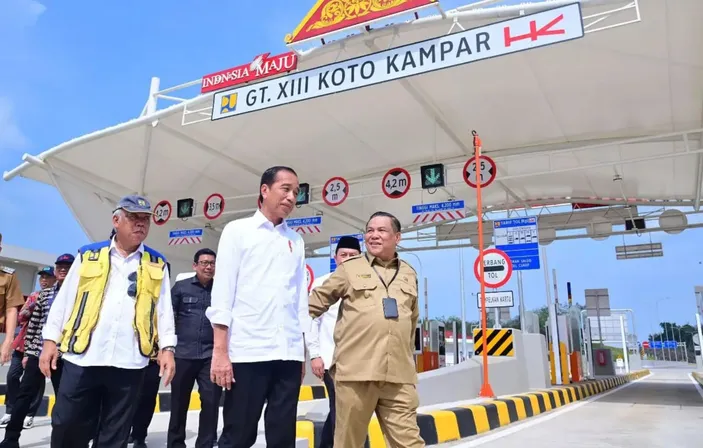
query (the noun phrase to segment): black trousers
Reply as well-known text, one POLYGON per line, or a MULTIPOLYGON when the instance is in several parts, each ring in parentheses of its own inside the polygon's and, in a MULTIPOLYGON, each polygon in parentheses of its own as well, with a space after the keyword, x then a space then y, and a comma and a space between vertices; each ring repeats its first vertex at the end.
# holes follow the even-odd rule
POLYGON ((132 421, 132 425, 131 434, 135 441, 143 441, 147 438, 148 429, 154 414, 161 378, 159 377, 160 367, 157 362, 152 360, 145 369, 140 390, 137 404, 132 421))
POLYGON ((190 359, 176 358, 176 369, 171 388, 171 410, 168 430, 167 443, 167 448, 186 448, 185 439, 187 414, 189 407, 191 394, 194 385, 197 381, 201 405, 198 434, 195 445, 196 448, 212 448, 217 436, 217 426, 219 414, 219 405, 222 389, 213 383, 210 378, 211 359, 190 359))
MULTIPOLYGON (((22 362, 24 356, 23 352, 15 350, 12 353, 10 366, 7 375, 7 388, 5 405, 6 407, 6 414, 12 414, 14 404, 19 393, 20 383, 24 370, 22 362)), ((33 401, 30 406, 27 416, 35 416, 38 409, 41 404, 45 389, 45 382, 42 382, 33 401)))
MULTIPOLYGON (((39 368, 39 358, 35 356, 29 355, 26 367, 20 383, 19 391, 14 404, 11 419, 5 430, 5 440, 15 442, 19 441, 25 418, 28 414, 31 406, 36 397, 37 391, 45 385, 45 378, 39 368)), ((58 393, 62 375, 62 361, 59 357, 57 364, 57 370, 52 371, 51 380, 56 395, 58 393)))
POLYGON ((235 382, 230 390, 225 392, 223 411, 223 430, 219 443, 219 448, 250 448, 256 443, 258 424, 264 404, 267 404, 264 416, 267 448, 290 448, 295 446, 297 409, 299 393, 302 380, 302 363, 295 361, 268 361, 262 362, 233 364, 235 382))
POLYGON ((146 369, 122 369, 114 367, 83 367, 64 361, 62 377, 62 386, 58 393, 52 416, 51 448, 73 448, 87 446, 88 442, 94 438, 96 421, 100 424, 97 430, 99 441, 92 445, 96 448, 123 448, 127 442, 142 380, 146 369))
POLYGON ((324 423, 321 435, 321 440, 319 448, 332 448, 334 441, 335 422, 336 416, 336 410, 335 395, 334 382, 328 370, 325 370, 323 380, 328 393, 329 405, 329 413, 324 423))

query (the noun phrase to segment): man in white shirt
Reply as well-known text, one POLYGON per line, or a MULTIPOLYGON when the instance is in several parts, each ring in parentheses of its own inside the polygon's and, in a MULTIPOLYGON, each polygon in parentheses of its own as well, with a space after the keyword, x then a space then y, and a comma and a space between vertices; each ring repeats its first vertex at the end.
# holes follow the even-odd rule
MULTIPOLYGON (((322 429, 319 448, 333 448, 336 411, 334 382, 329 372, 332 363, 335 345, 334 340, 334 329, 337 321, 339 308, 342 303, 340 299, 318 318, 313 319, 311 330, 307 340, 313 373, 325 383, 329 399, 329 413, 322 429)), ((342 236, 338 242, 335 252, 335 260, 338 267, 347 259, 361 254, 360 242, 353 236, 342 236)), ((321 285, 330 277, 330 273, 316 279, 312 286, 312 290, 321 285)))
POLYGON ((219 443, 219 448, 250 448, 256 442, 258 425, 265 402, 267 407, 265 415, 266 448, 289 448, 295 445, 298 396, 305 369, 305 352, 304 333, 310 330, 304 246, 303 239, 286 225, 285 219, 295 208, 299 185, 297 174, 291 168, 277 166, 266 170, 260 179, 260 209, 253 216, 233 221, 226 225, 222 233, 217 252, 216 273, 211 294, 211 305, 205 313, 213 326, 214 345, 211 366, 211 380, 226 389, 223 410, 223 430, 219 443))
POLYGON ((174 375, 174 350, 176 339, 171 299, 168 267, 163 256, 143 243, 148 234, 152 213, 150 203, 142 196, 128 196, 119 201, 111 219, 117 234, 111 239, 82 247, 52 305, 42 333, 44 341, 39 365, 43 374, 48 378, 56 368, 60 350, 63 361, 62 377, 52 414, 51 448, 83 448, 97 435, 99 448, 120 448, 126 446, 141 382, 150 357, 159 347, 160 375, 167 386, 174 375))

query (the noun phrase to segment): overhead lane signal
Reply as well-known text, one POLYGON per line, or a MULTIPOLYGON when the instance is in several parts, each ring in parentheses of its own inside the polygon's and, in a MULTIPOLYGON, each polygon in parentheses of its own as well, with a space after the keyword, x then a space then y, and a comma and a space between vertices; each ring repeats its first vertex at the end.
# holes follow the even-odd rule
POLYGON ((421 166, 420 170, 422 189, 435 189, 444 187, 446 182, 446 171, 444 166, 442 163, 430 164, 432 165, 421 166))

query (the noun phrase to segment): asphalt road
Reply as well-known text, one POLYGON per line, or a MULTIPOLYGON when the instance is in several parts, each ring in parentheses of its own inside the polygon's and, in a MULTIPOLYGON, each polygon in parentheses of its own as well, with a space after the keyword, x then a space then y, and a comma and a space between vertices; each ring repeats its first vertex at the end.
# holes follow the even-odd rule
POLYGON ((698 448, 703 446, 703 392, 696 387, 689 376, 691 368, 676 368, 653 369, 651 375, 643 379, 587 401, 577 403, 503 429, 462 441, 437 445, 441 447, 468 448, 479 446, 490 448, 522 448, 534 446, 547 446, 577 448, 645 448, 698 448))

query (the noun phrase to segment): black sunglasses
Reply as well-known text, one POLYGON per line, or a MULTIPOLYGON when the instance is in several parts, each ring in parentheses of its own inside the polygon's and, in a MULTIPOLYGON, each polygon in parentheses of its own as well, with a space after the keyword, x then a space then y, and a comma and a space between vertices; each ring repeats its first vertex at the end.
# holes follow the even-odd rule
POLYGON ((129 274, 128 279, 130 282, 127 292, 128 296, 132 298, 135 298, 137 293, 137 273, 136 271, 129 274))

